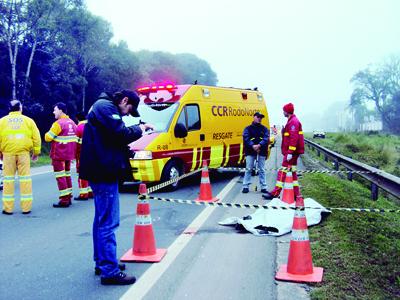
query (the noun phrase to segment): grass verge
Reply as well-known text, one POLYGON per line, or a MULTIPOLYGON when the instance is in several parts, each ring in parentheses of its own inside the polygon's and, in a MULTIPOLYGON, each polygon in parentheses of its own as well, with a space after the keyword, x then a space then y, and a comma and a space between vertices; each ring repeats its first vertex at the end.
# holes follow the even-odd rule
MULTIPOLYGON (((310 228, 310 237, 312 248, 314 265, 325 268, 323 282, 319 284, 313 284, 311 299, 394 299, 400 297, 400 214, 368 213, 333 211, 331 215, 318 226, 310 228)), ((337 177, 324 174, 305 174, 300 179, 303 196, 315 199, 326 207, 336 207, 399 208, 396 204, 381 197, 375 202, 370 200, 370 191, 359 183, 343 180, 337 177)))
POLYGON ((50 143, 44 143, 42 144, 41 153, 37 161, 35 162, 31 162, 31 167, 37 167, 45 165, 51 165, 51 159, 49 155, 50 151, 50 143))
POLYGON ((367 133, 328 133, 325 139, 313 139, 311 134, 306 134, 305 137, 331 150, 359 161, 386 171, 396 176, 400 176, 400 136, 384 134, 380 134, 373 132, 367 133))

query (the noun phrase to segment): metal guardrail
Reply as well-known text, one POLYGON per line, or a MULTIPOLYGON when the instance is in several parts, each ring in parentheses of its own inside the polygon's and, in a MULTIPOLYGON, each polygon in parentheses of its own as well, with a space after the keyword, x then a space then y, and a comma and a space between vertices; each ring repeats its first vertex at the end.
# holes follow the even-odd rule
MULTIPOLYGON (((371 198, 376 201, 378 197, 378 188, 382 189, 399 199, 400 199, 400 178, 376 168, 370 166, 335 152, 328 149, 305 138, 305 143, 311 148, 315 148, 319 157, 322 152, 325 156, 325 161, 333 160, 336 170, 338 170, 340 165, 344 166, 346 168, 351 171, 366 171, 371 173, 357 174, 360 176, 371 182, 371 198)), ((348 179, 352 180, 353 173, 348 173, 348 179)))

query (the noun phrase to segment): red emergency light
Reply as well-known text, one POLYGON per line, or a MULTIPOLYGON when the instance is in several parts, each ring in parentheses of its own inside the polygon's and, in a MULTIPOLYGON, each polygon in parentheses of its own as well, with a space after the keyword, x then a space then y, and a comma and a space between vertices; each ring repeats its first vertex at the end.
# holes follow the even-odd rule
POLYGON ((153 84, 155 85, 141 87, 136 89, 136 91, 143 94, 146 93, 155 92, 161 90, 166 90, 171 91, 177 89, 177 86, 173 84, 167 83, 169 84, 153 84))

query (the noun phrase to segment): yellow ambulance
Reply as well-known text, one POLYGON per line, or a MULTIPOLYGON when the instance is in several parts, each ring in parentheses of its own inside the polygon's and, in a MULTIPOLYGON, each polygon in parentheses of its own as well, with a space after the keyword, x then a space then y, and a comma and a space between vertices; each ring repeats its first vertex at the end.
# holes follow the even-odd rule
MULTIPOLYGON (((133 156, 130 161, 135 181, 146 182, 152 182, 165 181, 176 178, 184 174, 201 168, 204 159, 210 168, 242 166, 245 160, 242 134, 245 127, 251 124, 253 120, 253 114, 258 111, 265 115, 262 124, 270 128, 266 104, 260 91, 253 90, 197 85, 155 84, 136 89, 141 99, 138 109, 140 116, 140 122, 152 123, 156 129, 129 145, 133 156)), ((170 189, 177 189, 179 181, 170 186, 170 189)))

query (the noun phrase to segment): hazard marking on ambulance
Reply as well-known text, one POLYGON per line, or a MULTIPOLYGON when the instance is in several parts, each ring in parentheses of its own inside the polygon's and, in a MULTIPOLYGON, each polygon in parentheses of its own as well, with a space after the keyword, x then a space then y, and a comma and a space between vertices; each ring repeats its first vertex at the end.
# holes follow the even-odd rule
POLYGON ((160 111, 170 107, 174 103, 178 102, 182 95, 176 94, 176 90, 157 90, 159 91, 153 93, 151 92, 145 95, 143 102, 150 107, 155 110, 160 111))

